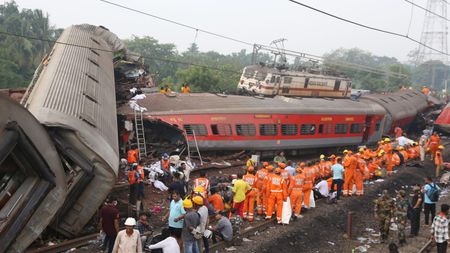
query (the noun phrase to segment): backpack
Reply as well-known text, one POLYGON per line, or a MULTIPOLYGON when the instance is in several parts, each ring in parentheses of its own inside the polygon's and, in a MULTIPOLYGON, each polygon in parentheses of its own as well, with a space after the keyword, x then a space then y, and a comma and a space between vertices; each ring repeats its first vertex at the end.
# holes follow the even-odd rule
POLYGON ((429 199, 433 202, 437 202, 439 199, 440 191, 437 186, 433 183, 429 183, 431 184, 427 184, 431 187, 430 188, 426 193, 429 199))

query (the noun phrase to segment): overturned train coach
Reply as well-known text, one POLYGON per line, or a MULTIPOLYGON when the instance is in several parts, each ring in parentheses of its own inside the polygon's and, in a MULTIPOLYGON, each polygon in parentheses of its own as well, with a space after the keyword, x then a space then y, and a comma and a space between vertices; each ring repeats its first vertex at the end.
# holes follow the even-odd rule
MULTIPOLYGON (((348 99, 310 98, 290 98, 279 96, 272 98, 208 94, 179 94, 175 95, 151 94, 137 103, 148 110, 142 113, 145 119, 146 136, 147 141, 152 131, 157 129, 159 138, 166 135, 169 142, 174 140, 175 129, 182 133, 186 136, 189 145, 198 145, 199 149, 204 151, 213 150, 291 150, 356 145, 374 143, 384 135, 390 134, 396 126, 406 128, 416 120, 416 116, 428 108, 427 97, 419 92, 411 90, 387 94, 373 94, 364 96, 355 101, 348 99)), ((130 107, 124 106, 119 109, 118 113, 131 118, 134 113, 130 107)), ((179 140, 184 137, 180 135, 179 140)))
POLYGON ((114 75, 113 66, 113 52, 123 49, 121 41, 105 28, 89 25, 76 25, 65 29, 52 51, 39 67, 22 101, 22 106, 3 95, 0 99, 0 252, 23 252, 40 234, 48 226, 69 237, 77 235, 93 216, 112 188, 115 182, 118 168, 118 149, 114 75))

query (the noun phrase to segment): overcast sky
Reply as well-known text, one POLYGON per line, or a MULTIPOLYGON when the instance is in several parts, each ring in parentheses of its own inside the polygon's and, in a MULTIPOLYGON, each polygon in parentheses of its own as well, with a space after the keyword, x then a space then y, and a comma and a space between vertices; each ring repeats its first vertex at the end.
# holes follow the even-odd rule
MULTIPOLYGON (((407 54, 418 45, 405 39, 365 29, 334 19, 284 0, 161 0, 157 1, 145 0, 110 0, 136 9, 206 30, 253 43, 269 44, 273 40, 286 37, 285 48, 320 55, 341 47, 346 48, 358 47, 376 54, 395 57, 403 61, 407 61, 407 54)), ((75 24, 86 23, 105 26, 122 38, 129 38, 133 35, 141 36, 149 35, 164 43, 174 43, 179 51, 183 51, 194 41, 195 31, 123 9, 95 0, 15 0, 21 8, 39 8, 48 13, 52 24, 58 27, 65 27, 75 24)), ((298 0, 304 3, 340 16, 372 26, 400 33, 406 35, 411 15, 411 5, 403 0, 298 0)), ((199 33, 196 41, 201 51, 213 50, 223 53, 228 53, 246 49, 251 52, 252 48, 248 46, 202 33, 199 33)), ((424 11, 414 7, 410 32, 410 36, 419 40, 421 33, 424 16, 424 11)), ((415 3, 426 7, 426 0, 415 0, 415 3)))

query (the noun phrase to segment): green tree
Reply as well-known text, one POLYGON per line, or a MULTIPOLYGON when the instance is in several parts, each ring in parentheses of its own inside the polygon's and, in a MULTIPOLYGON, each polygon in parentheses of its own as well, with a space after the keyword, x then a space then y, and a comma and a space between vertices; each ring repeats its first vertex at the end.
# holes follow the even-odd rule
POLYGON ((222 92, 222 90, 216 85, 219 84, 219 79, 215 73, 207 68, 203 67, 192 66, 186 69, 181 69, 176 72, 177 79, 183 82, 187 82, 191 87, 192 91, 211 92, 222 92))

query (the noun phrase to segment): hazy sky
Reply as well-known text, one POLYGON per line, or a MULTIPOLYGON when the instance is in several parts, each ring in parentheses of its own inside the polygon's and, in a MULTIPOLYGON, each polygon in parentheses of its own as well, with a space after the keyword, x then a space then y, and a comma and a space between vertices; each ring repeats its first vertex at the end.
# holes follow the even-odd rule
MULTIPOLYGON (((405 39, 364 29, 332 18, 297 5, 285 0, 182 0, 162 0, 158 1, 146 0, 111 0, 111 1, 206 30, 253 43, 269 44, 273 40, 286 37, 285 48, 319 55, 341 47, 348 48, 356 47, 370 51, 375 54, 396 57, 403 61, 407 60, 407 54, 418 45, 405 39)), ((21 8, 39 8, 48 13, 52 24, 58 27, 65 27, 75 24, 86 23, 105 26, 122 38, 128 38, 134 35, 141 36, 146 35, 151 36, 165 43, 175 43, 179 51, 183 51, 194 41, 195 31, 123 9, 95 0, 15 0, 21 8)), ((403 0, 298 0, 304 3, 340 16, 372 26, 406 34, 411 15, 411 5, 403 0)), ((224 53, 234 52, 244 48, 251 52, 252 48, 235 42, 214 37, 200 32, 196 41, 201 51, 213 50, 224 53)), ((423 10, 414 7, 410 32, 411 37, 420 39, 424 14, 423 10)), ((426 7, 426 0, 415 0, 415 3, 426 7)))

